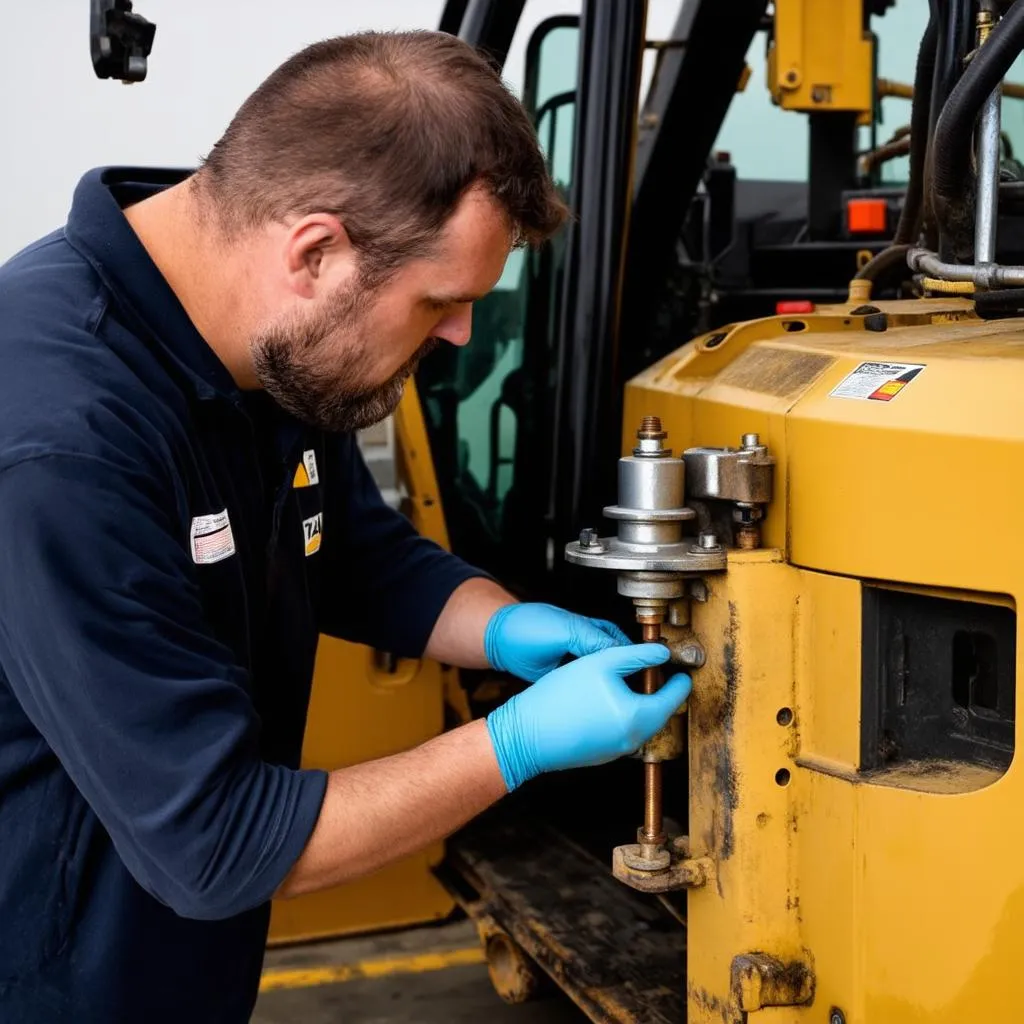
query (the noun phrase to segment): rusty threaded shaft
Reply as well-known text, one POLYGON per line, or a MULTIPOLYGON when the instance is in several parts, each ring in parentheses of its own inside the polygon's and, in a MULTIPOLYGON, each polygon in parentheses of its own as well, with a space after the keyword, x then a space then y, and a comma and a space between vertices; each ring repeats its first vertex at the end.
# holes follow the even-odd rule
MULTIPOLYGON (((663 839, 662 778, 662 770, 660 762, 645 762, 644 787, 644 820, 643 829, 644 837, 652 844, 660 843, 663 839)), ((643 676, 643 692, 649 694, 656 692, 660 687, 661 668, 656 666, 645 668, 643 676)), ((661 627, 660 623, 642 623, 642 638, 644 642, 657 642, 660 637, 661 627)))
POLYGON ((644 416, 641 423, 640 432, 645 433, 656 433, 661 432, 662 428, 661 419, 657 416, 644 416))
POLYGON ((662 795, 662 767, 660 762, 646 762, 644 766, 645 770, 644 805, 644 820, 643 831, 647 839, 653 843, 658 843, 662 840, 663 822, 662 795))

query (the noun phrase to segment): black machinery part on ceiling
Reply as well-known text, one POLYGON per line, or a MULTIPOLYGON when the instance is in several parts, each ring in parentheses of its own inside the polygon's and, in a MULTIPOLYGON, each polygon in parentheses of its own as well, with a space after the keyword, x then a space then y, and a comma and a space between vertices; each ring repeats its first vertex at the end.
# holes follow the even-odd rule
POLYGON ((90 49, 94 72, 101 79, 117 79, 127 83, 141 82, 147 77, 148 57, 152 49, 156 25, 133 11, 132 0, 91 0, 90 49))

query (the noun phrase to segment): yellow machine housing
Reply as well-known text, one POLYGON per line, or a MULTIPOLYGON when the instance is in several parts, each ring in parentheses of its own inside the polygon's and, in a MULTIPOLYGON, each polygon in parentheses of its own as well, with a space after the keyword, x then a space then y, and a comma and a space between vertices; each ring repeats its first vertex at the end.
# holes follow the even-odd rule
MULTIPOLYGON (((1024 782, 1018 758, 1004 768, 921 751, 868 771, 863 759, 877 704, 893 700, 892 651, 872 652, 871 607, 899 606, 889 595, 921 595, 1014 612, 1024 590, 1024 546, 1012 530, 1024 490, 1024 329, 1019 321, 982 322, 962 299, 879 302, 881 322, 837 308, 798 318, 775 317, 718 329, 661 360, 627 385, 624 448, 632 448, 632 429, 643 416, 659 415, 673 446, 736 445, 742 433, 757 431, 777 461, 761 549, 730 552, 727 572, 709 578, 708 600, 693 605, 693 629, 708 651, 688 705, 690 856, 713 861, 711 877, 688 894, 688 1021, 696 1022, 825 1022, 836 1024, 954 1024, 1012 1019, 1015 971, 1024 952, 1024 859, 1020 858, 1024 782), (925 368, 887 399, 839 398, 832 392, 864 362, 914 363, 925 368), (890 669, 881 699, 869 667, 875 655, 890 669)), ((919 637, 908 621, 894 631, 909 686, 948 687, 949 679, 914 672, 914 658, 958 656, 935 648, 942 636, 919 637)), ((1011 708, 1022 670, 1014 620, 999 701, 1011 708)), ((965 731, 986 708, 963 708, 965 731)), ((1019 721, 1009 731, 1020 744, 1019 721)))
POLYGON ((785 109, 808 112, 827 111, 854 111, 871 116, 874 79, 874 53, 870 34, 863 29, 863 0, 775 0, 774 39, 768 51, 767 85, 775 103, 785 109))

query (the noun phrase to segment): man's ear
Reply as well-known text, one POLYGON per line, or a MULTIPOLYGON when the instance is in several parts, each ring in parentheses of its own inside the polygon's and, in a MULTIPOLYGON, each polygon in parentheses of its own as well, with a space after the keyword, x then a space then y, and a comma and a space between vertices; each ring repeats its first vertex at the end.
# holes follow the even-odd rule
POLYGON ((314 298, 323 290, 333 290, 354 266, 354 254, 349 236, 341 220, 335 214, 315 213, 302 217, 290 226, 285 241, 284 262, 288 283, 294 292, 304 298, 314 298))

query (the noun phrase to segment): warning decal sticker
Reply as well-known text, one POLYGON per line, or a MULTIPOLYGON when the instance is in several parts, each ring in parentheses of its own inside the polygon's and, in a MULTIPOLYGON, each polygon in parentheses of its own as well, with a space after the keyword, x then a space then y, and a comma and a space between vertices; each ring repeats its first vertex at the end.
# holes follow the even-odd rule
POLYGON ((926 365, 883 362, 864 362, 844 378, 836 388, 830 393, 830 397, 886 402, 890 401, 921 373, 926 365))

